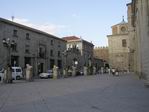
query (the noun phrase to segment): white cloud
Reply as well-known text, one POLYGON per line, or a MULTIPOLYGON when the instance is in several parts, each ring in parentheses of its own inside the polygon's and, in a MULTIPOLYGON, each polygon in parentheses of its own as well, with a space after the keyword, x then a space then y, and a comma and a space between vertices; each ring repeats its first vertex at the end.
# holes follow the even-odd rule
POLYGON ((71 15, 73 16, 71 17, 75 18, 79 18, 79 16, 75 13, 71 15))
POLYGON ((66 28, 68 26, 64 25, 58 25, 52 24, 47 22, 42 24, 35 24, 31 23, 28 19, 18 18, 14 18, 13 22, 14 20, 14 22, 22 24, 36 29, 46 32, 52 34, 56 34, 57 33, 61 30, 66 28))

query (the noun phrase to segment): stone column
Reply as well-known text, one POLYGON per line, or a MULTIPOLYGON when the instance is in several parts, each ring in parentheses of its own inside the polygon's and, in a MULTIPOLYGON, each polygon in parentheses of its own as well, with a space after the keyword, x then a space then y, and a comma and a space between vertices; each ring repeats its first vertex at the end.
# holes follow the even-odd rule
POLYGON ((28 64, 26 64, 26 80, 29 81, 33 81, 33 79, 32 68, 33 67, 28 64))
POLYGON ((3 82, 6 83, 12 83, 12 70, 10 65, 8 64, 5 69, 4 72, 3 82))
POLYGON ((111 72, 111 69, 109 67, 108 69, 108 73, 110 76, 111 72))
POLYGON ((76 67, 74 66, 72 66, 72 76, 75 76, 76 74, 76 67))
POLYGON ((63 69, 63 78, 66 78, 68 73, 67 70, 68 69, 63 69))
POLYGON ((94 65, 93 70, 93 75, 96 75, 96 67, 94 65))
POLYGON ((84 66, 84 70, 83 73, 84 71, 84 76, 87 76, 88 72, 87 74, 87 68, 88 67, 84 66))
POLYGON ((53 71, 53 79, 57 79, 58 77, 58 67, 55 65, 54 64, 53 71))
POLYGON ((104 68, 102 66, 101 68, 101 74, 105 73, 104 72, 104 68))
POLYGON ((9 65, 7 69, 8 79, 8 83, 12 83, 12 69, 10 65, 9 65))
POLYGON ((8 78, 7 69, 5 69, 4 72, 3 83, 7 83, 8 82, 8 78))

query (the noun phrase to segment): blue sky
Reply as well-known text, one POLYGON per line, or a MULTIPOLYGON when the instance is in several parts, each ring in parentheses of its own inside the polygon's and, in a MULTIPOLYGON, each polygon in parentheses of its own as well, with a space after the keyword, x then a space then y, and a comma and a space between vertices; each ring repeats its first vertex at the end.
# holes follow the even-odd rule
POLYGON ((60 37, 68 36, 73 35, 81 37, 85 40, 90 41, 88 42, 92 41, 95 46, 107 46, 108 44, 107 37, 105 36, 111 34, 111 26, 120 22, 121 22, 123 14, 125 16, 125 20, 127 20, 127 9, 126 4, 130 2, 132 0, 0 0, 0 17, 4 18, 9 19, 13 16, 15 17, 14 21, 45 31, 57 36, 60 37))

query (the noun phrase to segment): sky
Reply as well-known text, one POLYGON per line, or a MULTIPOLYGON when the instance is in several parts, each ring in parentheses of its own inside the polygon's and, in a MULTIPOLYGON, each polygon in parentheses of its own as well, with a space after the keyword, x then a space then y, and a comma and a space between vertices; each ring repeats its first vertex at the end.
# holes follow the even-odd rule
POLYGON ((127 21, 127 8, 126 4, 131 2, 131 0, 0 0, 0 16, 1 18, 10 19, 11 21, 11 17, 14 16, 14 22, 20 23, 49 33, 56 36, 61 38, 67 36, 76 36, 93 43, 95 47, 100 46, 108 46, 107 34, 108 35, 112 34, 111 33, 111 26, 115 24, 120 23, 122 20, 122 16, 126 17, 125 18, 125 21, 127 21))

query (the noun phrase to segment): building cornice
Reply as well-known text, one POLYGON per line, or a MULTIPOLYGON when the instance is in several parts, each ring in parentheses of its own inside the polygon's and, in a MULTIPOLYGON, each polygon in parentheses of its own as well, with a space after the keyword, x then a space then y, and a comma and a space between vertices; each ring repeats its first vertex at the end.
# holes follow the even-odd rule
POLYGON ((107 37, 117 36, 121 36, 128 35, 128 33, 124 34, 117 34, 111 35, 107 35, 107 37))

